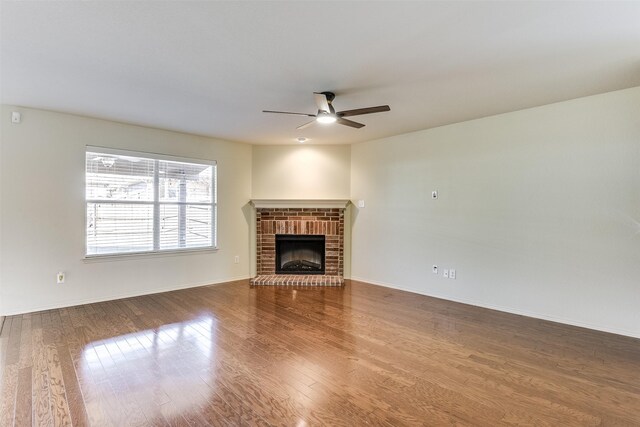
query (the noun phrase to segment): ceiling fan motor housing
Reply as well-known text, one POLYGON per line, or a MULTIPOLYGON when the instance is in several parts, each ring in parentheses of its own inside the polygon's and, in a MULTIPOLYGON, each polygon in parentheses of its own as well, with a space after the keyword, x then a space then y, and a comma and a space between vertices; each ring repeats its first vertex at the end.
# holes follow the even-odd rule
POLYGON ((330 104, 335 98, 335 94, 332 92, 327 91, 323 92, 320 92, 326 97, 327 101, 330 104))

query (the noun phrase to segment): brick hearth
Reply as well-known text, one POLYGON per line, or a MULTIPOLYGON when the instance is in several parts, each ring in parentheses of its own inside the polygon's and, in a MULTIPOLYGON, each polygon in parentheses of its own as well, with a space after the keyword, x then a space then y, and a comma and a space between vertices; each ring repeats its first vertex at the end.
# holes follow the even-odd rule
POLYGON ((251 280, 252 285, 288 286, 344 286, 344 278, 339 276, 317 275, 289 275, 279 274, 277 275, 259 275, 251 280))
POLYGON ((311 285, 340 286, 344 284, 343 274, 344 264, 344 208, 297 208, 271 207, 263 208, 257 207, 256 212, 257 266, 257 276, 250 281, 252 285, 311 285), (298 235, 309 234, 325 236, 325 275, 287 275, 275 274, 275 234, 293 234, 298 235))

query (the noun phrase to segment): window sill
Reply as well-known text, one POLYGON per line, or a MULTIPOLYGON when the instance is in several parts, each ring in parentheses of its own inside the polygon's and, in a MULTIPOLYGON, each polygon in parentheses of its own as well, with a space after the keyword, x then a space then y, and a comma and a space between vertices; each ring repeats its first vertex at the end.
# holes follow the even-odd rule
POLYGON ((139 258, 160 257, 182 255, 188 255, 198 253, 217 252, 219 248, 217 247, 207 247, 205 248, 197 248, 177 250, 150 251, 112 254, 107 254, 85 255, 83 259, 84 262, 114 261, 128 259, 139 258))

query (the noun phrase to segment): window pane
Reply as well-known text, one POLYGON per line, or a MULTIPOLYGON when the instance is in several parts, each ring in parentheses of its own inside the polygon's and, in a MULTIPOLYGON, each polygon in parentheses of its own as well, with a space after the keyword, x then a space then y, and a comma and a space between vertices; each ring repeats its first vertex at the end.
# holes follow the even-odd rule
POLYGON ((86 152, 86 198, 90 200, 112 200, 127 201, 131 200, 148 201, 153 201, 154 195, 153 186, 154 160, 129 156, 104 154, 92 152, 86 152))
POLYGON ((212 182, 213 166, 207 165, 159 160, 159 193, 161 202, 212 203, 212 182))
POLYGON ((212 246, 212 235, 211 237, 212 225, 211 221, 212 217, 212 206, 192 205, 186 205, 186 247, 193 247, 212 246))
POLYGON ((123 204, 101 203, 87 203, 87 255, 148 251, 153 249, 153 204, 123 204))
POLYGON ((167 249, 190 248, 204 247, 212 245, 212 227, 211 206, 162 204, 160 207, 160 249, 166 250, 167 249))
POLYGON ((160 249, 175 249, 179 248, 179 234, 178 205, 160 205, 160 249))

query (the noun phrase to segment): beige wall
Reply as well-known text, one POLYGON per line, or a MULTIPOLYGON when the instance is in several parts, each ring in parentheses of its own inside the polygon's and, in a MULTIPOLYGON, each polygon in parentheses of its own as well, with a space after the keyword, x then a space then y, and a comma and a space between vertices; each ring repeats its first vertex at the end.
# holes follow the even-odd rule
POLYGON ((0 163, 0 255, 0 313, 9 314, 121 297, 226 281, 249 277, 249 213, 246 205, 250 197, 251 175, 251 146, 195 136, 33 109, 3 106, 1 118, 0 163), (85 144, 196 158, 218 160, 218 251, 163 255, 135 256, 84 261, 84 168, 85 144), (11 111, 22 111, 22 124, 10 124, 11 111), (58 286, 54 277, 60 269, 66 272, 66 283, 58 286), (233 264, 234 255, 240 255, 240 264, 233 264))
POLYGON ((354 145, 351 154, 351 200, 364 199, 367 207, 352 212, 352 277, 357 279, 467 303, 640 337, 640 138, 640 88, 634 88, 354 145), (457 280, 442 278, 442 269, 456 268, 457 280), (438 277, 430 272, 433 263, 441 268, 438 277), (432 189, 440 191, 438 200, 431 200, 432 189))
POLYGON ((350 146, 346 145, 320 146, 308 145, 290 146, 253 146, 252 197, 256 199, 349 199, 350 193, 350 146))

